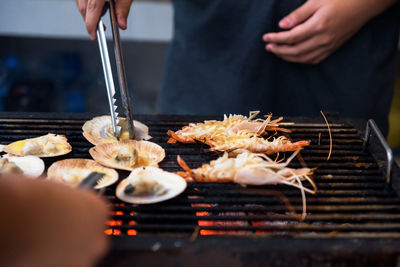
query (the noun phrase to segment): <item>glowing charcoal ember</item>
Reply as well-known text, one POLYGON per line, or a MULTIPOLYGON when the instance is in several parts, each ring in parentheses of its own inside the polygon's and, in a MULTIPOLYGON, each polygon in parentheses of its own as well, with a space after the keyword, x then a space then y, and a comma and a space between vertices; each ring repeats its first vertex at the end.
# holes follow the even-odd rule
MULTIPOLYGON (((289 224, 289 222, 287 221, 275 221, 271 220, 269 221, 251 221, 251 225, 254 226, 266 227, 279 226, 285 226, 289 224)), ((265 235, 272 234, 277 231, 269 230, 257 230, 254 232, 258 235, 265 235)))
POLYGON ((127 231, 127 235, 132 236, 136 236, 137 235, 137 231, 132 229, 131 229, 127 231))
MULTIPOLYGON (((200 226, 200 231, 200 235, 242 235, 249 234, 249 231, 226 229, 228 230, 217 230, 201 229, 203 227, 223 227, 232 228, 244 226, 249 226, 249 223, 247 221, 237 220, 198 220, 198 226, 200 226)), ((221 218, 228 216, 246 216, 245 212, 224 212, 212 213, 204 211, 197 211, 195 215, 199 217, 216 216, 221 218)), ((192 207, 219 207, 215 204, 206 204, 200 203, 198 204, 192 204, 192 207)))
MULTIPOLYGON (((133 229, 129 229, 127 232, 127 235, 135 235, 133 236, 137 235, 137 230, 133 229)), ((136 225, 136 222, 132 220, 133 221, 129 221, 129 225, 132 226, 136 225)))
POLYGON ((121 235, 121 230, 115 229, 107 229, 103 232, 107 235, 110 235, 117 236, 121 235))
POLYGON ((109 226, 121 226, 122 224, 122 220, 109 220, 105 223, 109 226))

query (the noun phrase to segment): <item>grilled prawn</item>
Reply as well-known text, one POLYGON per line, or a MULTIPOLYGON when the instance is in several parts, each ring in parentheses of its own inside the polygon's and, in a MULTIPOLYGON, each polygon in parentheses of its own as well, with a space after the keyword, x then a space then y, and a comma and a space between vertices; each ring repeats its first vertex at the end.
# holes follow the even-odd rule
POLYGON ((222 152, 227 151, 236 154, 242 151, 246 150, 250 152, 257 153, 262 153, 268 155, 274 154, 280 152, 285 152, 296 151, 301 149, 310 144, 310 141, 305 140, 296 142, 292 142, 284 136, 277 137, 279 138, 274 138, 270 141, 261 137, 254 136, 234 135, 224 137, 219 136, 211 140, 207 140, 206 144, 210 146, 210 151, 222 152))
POLYGON ((206 121, 203 123, 193 123, 176 132, 170 130, 167 134, 171 137, 168 143, 174 143, 177 141, 184 143, 192 143, 196 141, 202 142, 210 146, 210 151, 223 152, 236 152, 238 150, 247 150, 256 153, 263 153, 269 155, 280 152, 295 151, 309 145, 309 141, 301 141, 293 143, 290 140, 283 136, 275 138, 270 141, 261 137, 269 131, 280 131, 289 132, 289 130, 281 128, 278 126, 292 124, 294 123, 281 123, 282 118, 271 120, 272 114, 265 120, 260 119, 252 120, 258 113, 251 113, 249 118, 241 115, 230 115, 228 118, 225 114, 223 121, 206 121))
POLYGON ((316 185, 310 177, 312 170, 308 168, 295 169, 287 167, 291 160, 297 155, 298 151, 294 153, 286 162, 275 162, 264 154, 257 154, 244 151, 235 158, 229 158, 227 153, 216 160, 211 161, 209 164, 204 164, 200 167, 196 169, 190 169, 186 163, 178 156, 178 164, 186 171, 177 173, 190 182, 205 182, 226 183, 230 182, 247 185, 251 185, 284 184, 295 187, 301 190, 303 205, 303 212, 302 217, 304 220, 306 213, 306 207, 305 192, 314 194, 317 190, 316 185), (312 189, 304 187, 302 181, 307 181, 311 184, 312 189))
POLYGON ((285 122, 280 122, 284 119, 281 117, 272 121, 272 113, 265 120, 261 119, 253 119, 260 113, 257 111, 255 112, 250 112, 250 116, 248 117, 241 115, 230 115, 228 116, 224 115, 223 121, 209 120, 202 123, 192 123, 175 132, 170 130, 167 134, 171 137, 168 143, 175 143, 176 141, 184 143, 192 143, 196 141, 202 141, 211 139, 214 137, 220 135, 233 135, 241 133, 255 134, 259 136, 265 135, 269 131, 291 132, 289 130, 279 127, 285 125, 292 125, 293 123, 285 122))

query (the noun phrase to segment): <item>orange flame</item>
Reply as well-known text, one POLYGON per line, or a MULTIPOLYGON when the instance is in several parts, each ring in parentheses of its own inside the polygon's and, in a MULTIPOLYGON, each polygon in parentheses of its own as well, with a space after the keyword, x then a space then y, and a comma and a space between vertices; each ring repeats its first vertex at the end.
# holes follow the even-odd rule
POLYGON ((118 236, 116 235, 121 235, 121 230, 115 229, 107 229, 103 232, 107 235, 113 235, 118 236))
POLYGON ((109 220, 105 223, 109 226, 118 226, 122 225, 122 220, 109 220))
MULTIPOLYGON (((132 235, 136 236, 137 235, 137 231, 133 229, 129 229, 127 232, 127 235, 132 235)), ((136 223, 136 222, 132 220, 133 221, 129 221, 129 225, 135 225, 136 223)))
MULTIPOLYGON (((206 226, 204 227, 211 226, 238 226, 247 225, 247 222, 243 221, 222 221, 202 220, 198 220, 198 226, 206 226)), ((223 235, 227 234, 234 235, 248 234, 248 231, 216 230, 209 230, 201 229, 199 233, 201 234, 199 235, 223 235)), ((196 216, 200 217, 204 217, 210 215, 210 213, 205 211, 198 211, 197 213, 196 211, 196 216)), ((192 207, 211 207, 211 204, 204 204, 201 203, 197 204, 192 204, 192 207)))

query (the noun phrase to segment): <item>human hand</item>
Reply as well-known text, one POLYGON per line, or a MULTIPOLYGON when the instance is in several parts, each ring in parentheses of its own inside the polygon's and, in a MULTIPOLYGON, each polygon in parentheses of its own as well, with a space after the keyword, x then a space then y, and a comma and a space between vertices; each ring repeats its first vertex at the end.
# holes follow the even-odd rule
POLYGON ((35 180, 19 177, 10 177, 0 176, 0 212, 2 216, 0 223, 0 228, 4 230, 0 242, 0 266, 75 266, 82 267, 93 266, 96 262, 106 251, 108 247, 108 241, 104 233, 108 210, 105 201, 88 190, 74 189, 64 185, 42 180, 35 180))
MULTIPOLYGON (((103 13, 103 10, 106 0, 76 0, 76 3, 81 14, 85 22, 87 30, 91 39, 96 41, 96 32, 98 23, 103 13)), ((116 15, 119 27, 122 29, 127 29, 127 19, 130 9, 133 0, 117 0, 115 4, 116 15)))
POLYGON ((388 7, 396 2, 396 0, 383 0, 379 1, 371 0, 308 0, 307 2, 284 18, 279 23, 279 27, 287 31, 275 33, 268 33, 263 36, 263 40, 267 43, 265 47, 266 50, 287 61, 291 62, 307 64, 317 64, 325 59, 340 47, 356 33, 368 20, 384 11, 388 7))

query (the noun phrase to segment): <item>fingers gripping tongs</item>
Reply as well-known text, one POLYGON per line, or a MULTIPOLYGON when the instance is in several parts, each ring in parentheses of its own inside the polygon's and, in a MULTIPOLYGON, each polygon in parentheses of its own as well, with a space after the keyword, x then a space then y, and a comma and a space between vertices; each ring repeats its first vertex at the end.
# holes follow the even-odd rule
MULTIPOLYGON (((113 37, 115 57, 117 68, 123 110, 125 113, 127 125, 127 130, 128 130, 130 139, 135 139, 134 132, 133 116, 130 107, 130 98, 126 80, 125 69, 123 59, 118 26, 115 9, 115 0, 109 0, 109 5, 110 21, 111 19, 113 37)), ((114 135, 118 138, 121 133, 121 128, 118 123, 118 117, 116 101, 114 97, 115 93, 115 89, 112 71, 108 51, 103 22, 100 19, 97 30, 97 36, 104 73, 111 116, 111 122, 114 135)))

